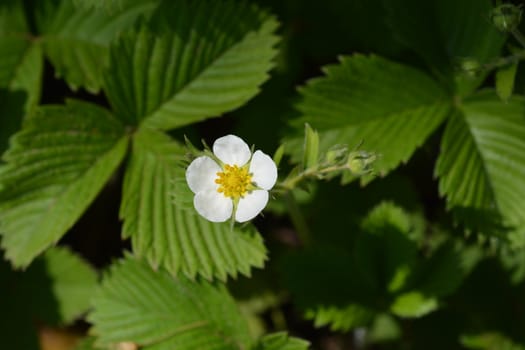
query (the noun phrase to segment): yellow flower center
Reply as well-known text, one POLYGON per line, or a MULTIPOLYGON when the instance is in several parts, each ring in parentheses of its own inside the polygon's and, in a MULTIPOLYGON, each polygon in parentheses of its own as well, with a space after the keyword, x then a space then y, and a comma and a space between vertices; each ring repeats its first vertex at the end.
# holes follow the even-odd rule
POLYGON ((249 173, 247 168, 242 167, 240 168, 236 165, 231 166, 226 164, 222 172, 217 172, 217 176, 215 183, 219 185, 217 191, 224 194, 224 196, 229 197, 235 199, 242 197, 249 191, 252 181, 252 175, 249 173))

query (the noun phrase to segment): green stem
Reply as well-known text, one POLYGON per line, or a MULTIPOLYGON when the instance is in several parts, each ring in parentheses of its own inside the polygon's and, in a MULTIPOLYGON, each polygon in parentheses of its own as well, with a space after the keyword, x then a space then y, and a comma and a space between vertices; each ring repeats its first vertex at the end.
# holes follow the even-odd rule
POLYGON ((506 57, 501 57, 490 63, 483 65, 483 69, 487 70, 488 71, 492 70, 496 68, 502 67, 515 63, 519 62, 521 60, 525 59, 525 51, 521 51, 517 53, 506 57))
POLYGON ((321 178, 326 174, 332 173, 343 170, 348 169, 348 165, 346 163, 343 165, 325 165, 325 167, 315 167, 306 169, 292 176, 290 176, 276 186, 274 192, 284 195, 285 201, 293 224, 296 229, 302 245, 306 246, 311 243, 311 234, 305 219, 301 212, 292 190, 295 189, 298 183, 310 177, 321 178))
POLYGON ((286 203, 292 222, 296 229, 301 243, 304 246, 308 246, 311 241, 311 234, 305 219, 300 210, 294 195, 292 191, 287 191, 285 195, 285 199, 286 203))
POLYGON ((318 169, 316 168, 311 168, 299 173, 295 176, 286 179, 282 182, 277 185, 277 191, 280 192, 283 190, 286 191, 290 191, 294 189, 298 183, 309 177, 318 177, 327 174, 339 171, 348 169, 348 167, 345 163, 345 165, 336 165, 318 169))
POLYGON ((515 29, 514 28, 511 32, 511 33, 514 37, 520 44, 524 49, 525 47, 525 38, 521 33, 519 30, 515 29))

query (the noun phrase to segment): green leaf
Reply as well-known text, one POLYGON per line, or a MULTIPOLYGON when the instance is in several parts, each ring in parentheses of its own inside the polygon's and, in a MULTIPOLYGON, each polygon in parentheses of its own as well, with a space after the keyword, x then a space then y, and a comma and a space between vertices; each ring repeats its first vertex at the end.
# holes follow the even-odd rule
POLYGON ((461 335, 460 341, 463 346, 468 349, 493 350, 524 350, 525 346, 514 342, 506 336, 498 332, 485 332, 480 334, 470 335, 461 335))
POLYGON ((447 243, 438 248, 429 259, 426 259, 423 263, 419 265, 420 269, 417 285, 418 290, 422 291, 425 295, 429 295, 439 297, 444 297, 449 295, 456 291, 463 281, 482 258, 482 252, 480 248, 476 246, 466 246, 459 242, 457 243, 447 243))
POLYGON ((3 289, 0 305, 4 316, 0 319, 0 337, 2 341, 2 347, 10 349, 39 349, 37 335, 37 325, 58 326, 63 326, 73 321, 83 313, 87 311, 90 305, 90 300, 97 284, 97 276, 93 269, 80 258, 65 248, 52 248, 39 258, 24 272, 12 271, 6 262, 0 262, 0 284, 3 289))
POLYGON ((216 286, 202 282, 192 282, 181 276, 175 279, 163 269, 155 271, 141 261, 130 257, 113 265, 108 275, 104 278, 101 289, 94 298, 93 303, 94 310, 87 319, 94 325, 91 333, 98 337, 97 344, 104 345, 126 341, 130 341, 140 345, 143 350, 164 350, 179 349, 183 350, 200 349, 245 349, 252 345, 247 327, 238 310, 234 301, 229 295, 223 285, 216 286))
POLYGON ((402 317, 420 317, 425 315, 437 309, 438 307, 438 302, 435 297, 427 296, 420 292, 414 291, 402 294, 395 299, 391 307, 391 311, 396 315, 402 317))
POLYGON ((405 286, 406 282, 412 271, 415 262, 417 251, 417 243, 410 238, 410 233, 412 229, 410 217, 399 207, 390 202, 382 202, 369 213, 362 223, 362 232, 357 239, 354 251, 357 264, 365 269, 365 277, 378 293, 391 292, 396 292, 405 286))
POLYGON ((1 54, 0 59, 0 155, 4 152, 7 147, 9 137, 20 128, 23 116, 36 106, 40 98, 43 64, 41 45, 32 39, 25 32, 25 22, 20 4, 9 6, 5 8, 0 8, 0 50, 1 54))
POLYGON ((122 9, 125 5, 123 0, 73 0, 73 2, 77 7, 84 8, 94 8, 107 11, 107 12, 112 13, 116 9, 122 9))
POLYGON ((88 103, 69 100, 65 106, 45 106, 37 109, 34 114, 25 120, 22 130, 15 135, 10 148, 4 155, 5 165, 0 168, 0 230, 3 236, 2 245, 6 251, 6 257, 17 267, 27 266, 36 256, 59 239, 75 222, 93 200, 120 163, 126 152, 127 140, 122 125, 106 110, 88 103))
POLYGON ((225 281, 229 275, 235 277, 239 272, 248 276, 252 267, 262 267, 266 258, 266 249, 258 232, 250 225, 240 228, 236 226, 232 229, 229 223, 219 224, 210 222, 199 216, 193 206, 193 196, 186 183, 181 161, 185 152, 183 148, 163 133, 144 129, 134 136, 132 157, 125 175, 122 204, 119 216, 124 220, 123 234, 124 238, 131 237, 133 249, 136 255, 145 257, 153 267, 162 266, 175 275, 181 272, 191 280, 199 275, 209 280, 215 277, 225 281))
POLYGON ((83 8, 76 8, 72 1, 43 1, 38 4, 37 19, 38 28, 42 35, 42 39, 46 55, 52 64, 58 77, 63 77, 71 88, 75 90, 82 86, 94 94, 101 89, 105 69, 109 63, 109 44, 123 31, 131 28, 138 18, 142 16, 148 16, 155 8, 159 1, 152 0, 121 0, 121 6, 116 6, 109 11, 99 11, 87 7, 83 8))
POLYGON ((315 308, 306 310, 305 317, 314 321, 314 327, 321 328, 319 327, 329 326, 332 331, 341 331, 346 332, 355 328, 368 325, 372 320, 374 316, 374 310, 359 303, 351 303, 351 302, 344 306, 319 306, 315 308))
POLYGON ((13 0, 8 0, 0 2, 0 36, 9 35, 17 35, 22 36, 29 33, 29 30, 24 11, 24 5, 22 2, 13 0))
MULTIPOLYGON (((336 246, 325 246, 319 245, 314 249, 286 257, 282 266, 286 283, 299 307, 305 311, 306 318, 313 319, 315 327, 328 326, 333 330, 347 331, 357 327, 368 326, 379 312, 392 309, 406 316, 427 312, 434 309, 427 306, 412 311, 414 304, 419 305, 427 297, 421 292, 417 292, 420 298, 414 301, 410 295, 397 300, 411 285, 413 276, 419 263, 418 254, 419 223, 417 217, 412 217, 401 208, 390 202, 381 202, 372 209, 361 223, 361 228, 352 245, 345 249, 343 243, 336 246)), ((437 299, 432 304, 437 308, 437 299)))
POLYGON ((469 208, 496 213, 502 216, 508 225, 522 227, 525 221, 525 110, 522 98, 512 98, 506 103, 501 102, 491 91, 480 94, 464 102, 447 126, 442 141, 440 155, 437 162, 435 172, 439 179, 439 191, 442 196, 446 196, 448 209, 469 208))
POLYGON ((489 15, 492 8, 491 0, 466 0, 459 2, 452 0, 430 0, 426 1, 410 0, 401 0, 401 1, 385 3, 389 10, 389 20, 393 31, 400 41, 422 58, 439 78, 453 84, 455 79, 456 90, 461 93, 473 91, 483 80, 486 74, 481 74, 478 78, 464 79, 463 72, 457 70, 455 66, 463 59, 470 59, 480 64, 487 63, 498 56, 505 40, 505 35, 498 32, 489 20, 489 15))
MULTIPOLYGON (((0 155, 7 149, 10 136, 16 132, 20 128, 24 114, 24 106, 26 102, 27 96, 23 91, 14 92, 0 88, 0 155)), ((0 165, 2 162, 0 158, 0 165)))
POLYGON ((279 332, 277 333, 270 334, 262 337, 253 349, 254 350, 307 350, 309 347, 309 342, 301 339, 288 336, 286 332, 279 332))
POLYGON ((50 249, 30 266, 26 272, 20 274, 21 280, 21 300, 31 300, 28 310, 34 317, 53 325, 64 325, 70 323, 87 311, 90 305, 90 300, 97 285, 97 276, 95 272, 87 263, 67 249, 62 247, 56 247, 50 249), (40 286, 48 292, 34 294, 34 285, 40 286))
POLYGON ((307 124, 305 124, 304 149, 303 151, 304 153, 303 160, 302 164, 304 169, 314 168, 318 165, 319 159, 319 137, 318 133, 307 124))
POLYGON ((513 285, 517 285, 523 282, 525 278, 525 250, 520 248, 514 249, 507 244, 501 247, 499 254, 499 258, 501 261, 502 266, 504 266, 507 271, 509 275, 513 285))
MULTIPOLYGON (((54 296, 59 318, 61 324, 67 324, 73 321, 87 311, 90 305, 90 301, 93 293, 97 285, 97 274, 85 261, 67 249, 57 247, 47 251, 37 263, 43 263, 47 277, 51 283, 50 288, 54 296)), ((31 283, 28 283, 28 293, 32 292, 31 283)), ((31 276, 32 266, 27 271, 28 276, 31 276)), ((39 300, 39 296, 35 294, 33 300, 39 300)), ((43 301, 40 305, 45 308, 43 301)))
POLYGON ((366 335, 366 343, 369 344, 385 343, 394 341, 400 339, 402 335, 402 331, 400 323, 396 318, 388 314, 378 314, 375 318, 366 335))
POLYGON ((497 71, 495 76, 496 80, 496 91, 499 97, 505 102, 511 97, 514 88, 514 84, 518 65, 519 64, 515 63, 501 68, 497 71))
POLYGON ((415 69, 375 56, 357 56, 343 57, 339 65, 325 67, 326 77, 312 79, 301 90, 302 99, 298 106, 302 116, 296 123, 301 126, 306 122, 318 130, 321 141, 321 154, 336 144, 346 144, 351 148, 361 143, 364 150, 380 154, 373 167, 384 175, 401 163, 407 161, 413 153, 437 127, 449 113, 449 102, 445 91, 423 73, 415 69))
POLYGON ((92 337, 88 337, 81 340, 74 349, 75 350, 96 350, 95 345, 96 338, 92 337))
POLYGON ((306 318, 313 320, 316 327, 329 325, 332 330, 338 330, 347 331, 356 327, 367 325, 373 318, 375 311, 369 304, 373 303, 373 299, 376 295, 364 278, 363 272, 354 261, 352 256, 345 250, 338 246, 324 246, 318 245, 316 248, 286 256, 281 265, 283 273, 285 284, 292 294, 294 302, 303 310, 306 318), (342 270, 341 266, 346 266, 342 270))
POLYGON ((122 37, 111 49, 110 69, 105 80, 105 91, 113 107, 122 119, 134 124, 144 120, 145 125, 160 129, 172 129, 224 113, 240 106, 257 94, 259 87, 268 77, 268 72, 273 65, 272 60, 276 53, 274 47, 278 39, 273 33, 278 25, 276 19, 247 1, 216 1, 202 0, 196 1, 176 0, 165 4, 152 19, 149 26, 143 25, 135 32, 122 37))
POLYGON ((274 154, 272 158, 277 167, 279 167, 279 165, 284 155, 285 151, 285 144, 281 144, 277 149, 274 154))
POLYGON ((411 284, 412 290, 402 293, 396 297, 391 306, 391 311, 395 314, 402 317, 420 317, 436 310, 439 306, 439 298, 445 297, 456 291, 466 277, 474 268, 482 257, 482 250, 477 246, 466 246, 460 241, 456 242, 448 241, 440 246, 429 258, 423 260, 417 265, 418 269, 414 274, 413 280, 411 284))
POLYGON ((26 40, 17 38, 8 38, 0 36, 0 49, 2 53, 0 60, 0 155, 7 148, 8 138, 19 129, 25 114, 30 112, 38 103, 40 98, 43 67, 42 52, 40 44, 33 44, 26 40))

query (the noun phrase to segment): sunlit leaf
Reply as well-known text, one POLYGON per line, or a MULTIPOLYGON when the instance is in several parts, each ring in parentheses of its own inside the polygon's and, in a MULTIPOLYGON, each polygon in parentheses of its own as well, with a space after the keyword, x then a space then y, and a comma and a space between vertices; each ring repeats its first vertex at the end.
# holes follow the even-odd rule
POLYGON ((385 314, 378 314, 375 318, 366 335, 367 343, 384 343, 393 341, 401 339, 402 332, 399 321, 391 315, 385 314))
POLYGON ((521 344, 518 344, 511 339, 504 335, 498 332, 485 332, 483 333, 477 334, 461 335, 460 341, 463 346, 468 349, 491 350, 525 350, 525 345, 521 344))
POLYGON ((350 303, 344 306, 320 306, 307 310, 305 314, 306 318, 313 320, 315 327, 320 327, 329 326, 332 331, 347 331, 359 327, 367 326, 372 320, 375 314, 374 310, 358 303, 350 303))
POLYGON ((252 350, 307 350, 309 347, 309 342, 298 338, 290 337, 284 332, 279 332, 263 336, 255 346, 252 350))
POLYGON ((319 157, 319 137, 318 133, 307 124, 305 124, 305 128, 304 151, 304 155, 302 164, 304 169, 314 168, 318 165, 319 157))
POLYGON ((513 92, 514 87, 514 83, 518 66, 518 64, 516 63, 501 68, 497 71, 495 76, 496 82, 496 91, 499 97, 504 101, 508 101, 513 92))
POLYGON ((391 307, 391 311, 395 314, 402 317, 420 317, 433 311, 438 308, 438 303, 437 298, 431 296, 427 296, 419 292, 410 292, 399 295, 394 301, 391 307))
POLYGON ((93 311, 88 318, 94 325, 92 333, 97 336, 97 344, 104 345, 125 341, 139 344, 143 350, 164 350, 178 349, 183 350, 218 349, 246 349, 252 344, 247 327, 238 310, 235 303, 222 285, 216 286, 202 282, 192 282, 181 276, 175 279, 163 269, 154 272, 147 264, 133 258, 130 257, 113 265, 109 273, 105 276, 100 290, 93 300, 93 311))
POLYGON ((494 212, 503 217, 508 225, 520 227, 525 223, 525 107, 522 98, 511 98, 506 104, 499 100, 493 92, 485 92, 465 101, 447 126, 441 143, 441 152, 436 165, 436 174, 439 178, 440 195, 446 196, 448 209, 467 207, 494 212))
POLYGON ((268 78, 268 72, 273 65, 272 60, 276 54, 275 45, 279 39, 273 34, 277 27, 276 19, 247 1, 212 1, 206 0, 192 1, 178 0, 166 3, 153 17, 150 24, 142 26, 134 32, 123 36, 111 49, 110 69, 105 80, 105 91, 113 107, 121 118, 130 123, 144 122, 147 126, 162 129, 171 129, 225 113, 242 105, 257 93, 261 84, 268 78))
POLYGON ((1 242, 6 251, 6 257, 17 267, 27 266, 36 256, 59 239, 76 221, 95 197, 113 173, 125 154, 127 143, 123 128, 118 121, 104 109, 85 102, 69 101, 65 106, 47 106, 39 108, 30 117, 26 119, 21 131, 16 134, 9 149, 4 155, 5 165, 0 168, 0 231, 3 236, 1 242))
POLYGON ((52 63, 56 75, 64 78, 70 87, 74 89, 82 87, 91 92, 98 92, 102 85, 104 70, 109 65, 109 44, 123 31, 132 27, 138 17, 144 17, 151 13, 159 2, 155 0, 121 0, 121 6, 115 6, 109 11, 98 11, 89 7, 77 8, 72 1, 42 1, 38 3, 36 14, 38 28, 42 36, 42 40, 46 55, 52 63))
POLYGON ((374 166, 383 176, 401 163, 408 160, 417 147, 421 145, 449 113, 449 105, 445 91, 421 71, 374 56, 354 56, 342 58, 339 65, 325 67, 326 76, 309 81, 301 90, 302 99, 298 106, 302 116, 295 123, 302 126, 306 122, 319 131, 321 150, 325 151, 330 147, 337 144, 345 144, 352 148, 362 143, 361 149, 379 154, 374 166))

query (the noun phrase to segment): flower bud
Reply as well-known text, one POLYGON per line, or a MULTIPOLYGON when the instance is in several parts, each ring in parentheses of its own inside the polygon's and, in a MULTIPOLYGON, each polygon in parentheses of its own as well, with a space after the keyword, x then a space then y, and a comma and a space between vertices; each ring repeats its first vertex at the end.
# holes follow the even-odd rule
POLYGON ((480 70, 481 69, 481 65, 479 61, 473 58, 458 58, 456 62, 456 66, 460 73, 464 74, 466 76, 471 77, 475 77, 480 70))
POLYGON ((491 12, 490 18, 493 24, 499 31, 504 32, 510 32, 516 29, 519 24, 521 20, 521 16, 522 12, 520 7, 512 4, 502 4, 502 5, 495 7, 491 12))
POLYGON ((345 145, 336 145, 332 147, 326 152, 324 159, 325 162, 330 165, 334 165, 338 163, 343 162, 345 157, 348 151, 348 147, 345 145))
POLYGON ((362 175, 371 172, 372 170, 371 164, 375 161, 377 157, 375 154, 364 151, 356 151, 350 153, 347 162, 347 166, 349 170, 353 173, 357 175, 362 175))

